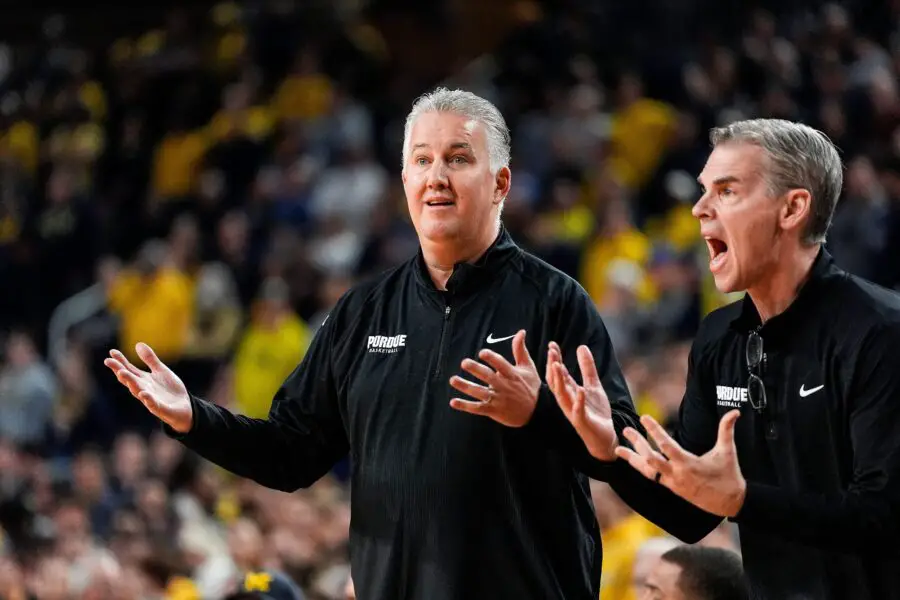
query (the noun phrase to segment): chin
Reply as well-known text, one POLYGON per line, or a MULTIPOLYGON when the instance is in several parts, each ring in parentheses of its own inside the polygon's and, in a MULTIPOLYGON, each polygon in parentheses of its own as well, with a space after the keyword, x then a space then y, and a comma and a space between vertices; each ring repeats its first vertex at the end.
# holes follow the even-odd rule
POLYGON ((453 240, 459 237, 459 228, 456 222, 432 222, 423 223, 420 232, 421 237, 433 241, 438 241, 453 240))
POLYGON ((715 286, 720 293, 727 294, 743 291, 738 278, 729 273, 721 273, 713 275, 715 286))

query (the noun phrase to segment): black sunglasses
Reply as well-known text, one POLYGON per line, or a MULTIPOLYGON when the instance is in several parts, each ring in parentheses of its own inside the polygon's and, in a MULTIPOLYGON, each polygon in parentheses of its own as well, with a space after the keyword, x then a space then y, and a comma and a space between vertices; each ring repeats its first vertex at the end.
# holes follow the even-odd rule
POLYGON ((764 410, 767 404, 766 392, 764 383, 761 378, 764 359, 763 339, 757 331, 752 331, 748 338, 746 348, 746 360, 749 373, 748 390, 748 396, 750 404, 755 410, 760 411, 764 410))

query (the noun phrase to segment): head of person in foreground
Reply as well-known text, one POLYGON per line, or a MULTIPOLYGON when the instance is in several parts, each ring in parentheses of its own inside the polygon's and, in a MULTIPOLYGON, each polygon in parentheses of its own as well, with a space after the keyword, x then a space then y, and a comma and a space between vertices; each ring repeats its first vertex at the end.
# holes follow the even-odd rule
POLYGON ((720 548, 691 545, 682 545, 665 552, 655 564, 641 586, 638 596, 639 600, 750 600, 748 583, 745 577, 740 556, 734 552, 720 548))

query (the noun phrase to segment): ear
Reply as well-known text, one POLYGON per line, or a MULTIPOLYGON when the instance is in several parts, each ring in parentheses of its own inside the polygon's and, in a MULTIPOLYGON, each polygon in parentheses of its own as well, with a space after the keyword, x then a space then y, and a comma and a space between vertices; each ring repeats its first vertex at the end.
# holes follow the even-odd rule
POLYGON ((783 230, 799 230, 803 228, 811 215, 812 207, 812 199, 808 190, 804 189, 792 189, 786 195, 780 213, 780 225, 783 230))
POLYGON ((405 167, 401 170, 401 179, 403 184, 406 185, 407 181, 407 173, 405 167))
POLYGON ((495 181, 496 187, 493 201, 495 205, 499 205, 508 195, 511 187, 511 172, 508 167, 504 167, 499 169, 495 177, 495 181))

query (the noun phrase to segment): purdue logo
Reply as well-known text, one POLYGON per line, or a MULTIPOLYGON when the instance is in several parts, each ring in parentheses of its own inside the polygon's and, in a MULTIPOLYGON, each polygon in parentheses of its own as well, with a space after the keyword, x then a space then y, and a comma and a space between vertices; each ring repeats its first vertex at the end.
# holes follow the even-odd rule
POLYGON ((741 408, 741 404, 748 402, 748 393, 747 388, 718 385, 716 387, 717 405, 730 408, 741 408))
POLYGON ((406 334, 391 336, 385 336, 377 335, 368 337, 367 350, 372 353, 380 353, 384 354, 391 353, 396 353, 406 345, 406 334))

